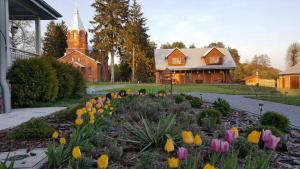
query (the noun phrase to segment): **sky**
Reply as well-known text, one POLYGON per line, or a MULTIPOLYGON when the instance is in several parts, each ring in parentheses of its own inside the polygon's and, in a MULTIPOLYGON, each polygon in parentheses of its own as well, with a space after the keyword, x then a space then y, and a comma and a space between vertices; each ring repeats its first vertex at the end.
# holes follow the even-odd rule
MULTIPOLYGON (((198 47, 202 47, 212 42, 221 41, 227 46, 238 49, 242 62, 250 61, 254 55, 261 54, 267 54, 271 59, 271 65, 282 70, 285 69, 285 58, 288 46, 294 42, 300 42, 300 23, 299 19, 300 13, 300 0, 138 0, 138 3, 142 5, 142 10, 147 20, 148 32, 151 38, 160 48, 160 45, 167 42, 182 41, 188 46, 194 43, 198 47)), ((94 15, 94 9, 90 6, 94 0, 44 0, 48 3, 63 15, 63 20, 70 26, 76 6, 79 10, 81 18, 86 29, 91 28, 90 21, 94 15)), ((42 32, 46 31, 46 25, 48 21, 42 21, 42 32)), ((88 37, 91 38, 91 33, 88 37)))

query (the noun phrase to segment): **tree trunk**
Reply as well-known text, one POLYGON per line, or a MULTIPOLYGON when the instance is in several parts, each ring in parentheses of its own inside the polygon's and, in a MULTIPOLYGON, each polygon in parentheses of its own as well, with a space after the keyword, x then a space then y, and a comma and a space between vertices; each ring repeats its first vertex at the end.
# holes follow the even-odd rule
POLYGON ((115 82, 114 75, 115 71, 114 73, 114 52, 112 49, 111 54, 111 83, 114 83, 115 82))
POLYGON ((132 63, 133 61, 132 66, 132 82, 135 82, 135 49, 133 46, 133 54, 132 52, 133 56, 133 57, 132 61, 133 59, 132 63))

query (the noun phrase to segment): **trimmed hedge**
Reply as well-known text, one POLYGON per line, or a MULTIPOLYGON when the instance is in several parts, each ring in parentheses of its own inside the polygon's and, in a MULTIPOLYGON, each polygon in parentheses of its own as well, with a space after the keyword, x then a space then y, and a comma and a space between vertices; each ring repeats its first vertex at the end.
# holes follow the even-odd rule
POLYGON ((12 103, 13 107, 26 107, 32 105, 36 101, 47 102, 51 102, 55 100, 57 96, 58 90, 58 81, 56 78, 56 72, 54 68, 46 60, 40 59, 32 58, 34 59, 17 60, 12 66, 8 73, 8 78, 10 82, 11 86, 11 91, 12 103))
POLYGON ((266 113, 262 115, 261 120, 260 120, 262 125, 266 125, 273 126, 282 131, 286 131, 289 125, 289 121, 287 117, 283 115, 276 112, 266 112, 266 113))

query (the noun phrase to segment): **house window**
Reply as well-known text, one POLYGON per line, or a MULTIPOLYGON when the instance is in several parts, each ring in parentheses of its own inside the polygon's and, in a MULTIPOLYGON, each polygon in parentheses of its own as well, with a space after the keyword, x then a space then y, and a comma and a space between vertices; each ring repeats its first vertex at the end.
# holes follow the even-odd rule
POLYGON ((180 58, 172 58, 172 64, 176 65, 179 64, 180 64, 180 58))
POLYGON ((218 64, 219 62, 219 58, 217 57, 210 57, 210 63, 213 64, 218 64))

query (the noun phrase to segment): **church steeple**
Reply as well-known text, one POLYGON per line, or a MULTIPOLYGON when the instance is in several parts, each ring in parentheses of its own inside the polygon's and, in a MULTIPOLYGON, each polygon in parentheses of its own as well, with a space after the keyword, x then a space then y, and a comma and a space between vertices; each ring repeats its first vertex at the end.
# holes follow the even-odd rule
POLYGON ((79 15, 79 11, 80 10, 76 9, 74 14, 73 21, 71 25, 68 30, 67 39, 68 46, 67 50, 67 54, 73 51, 73 50, 77 50, 81 52, 86 54, 87 52, 87 33, 84 28, 83 24, 79 15))

